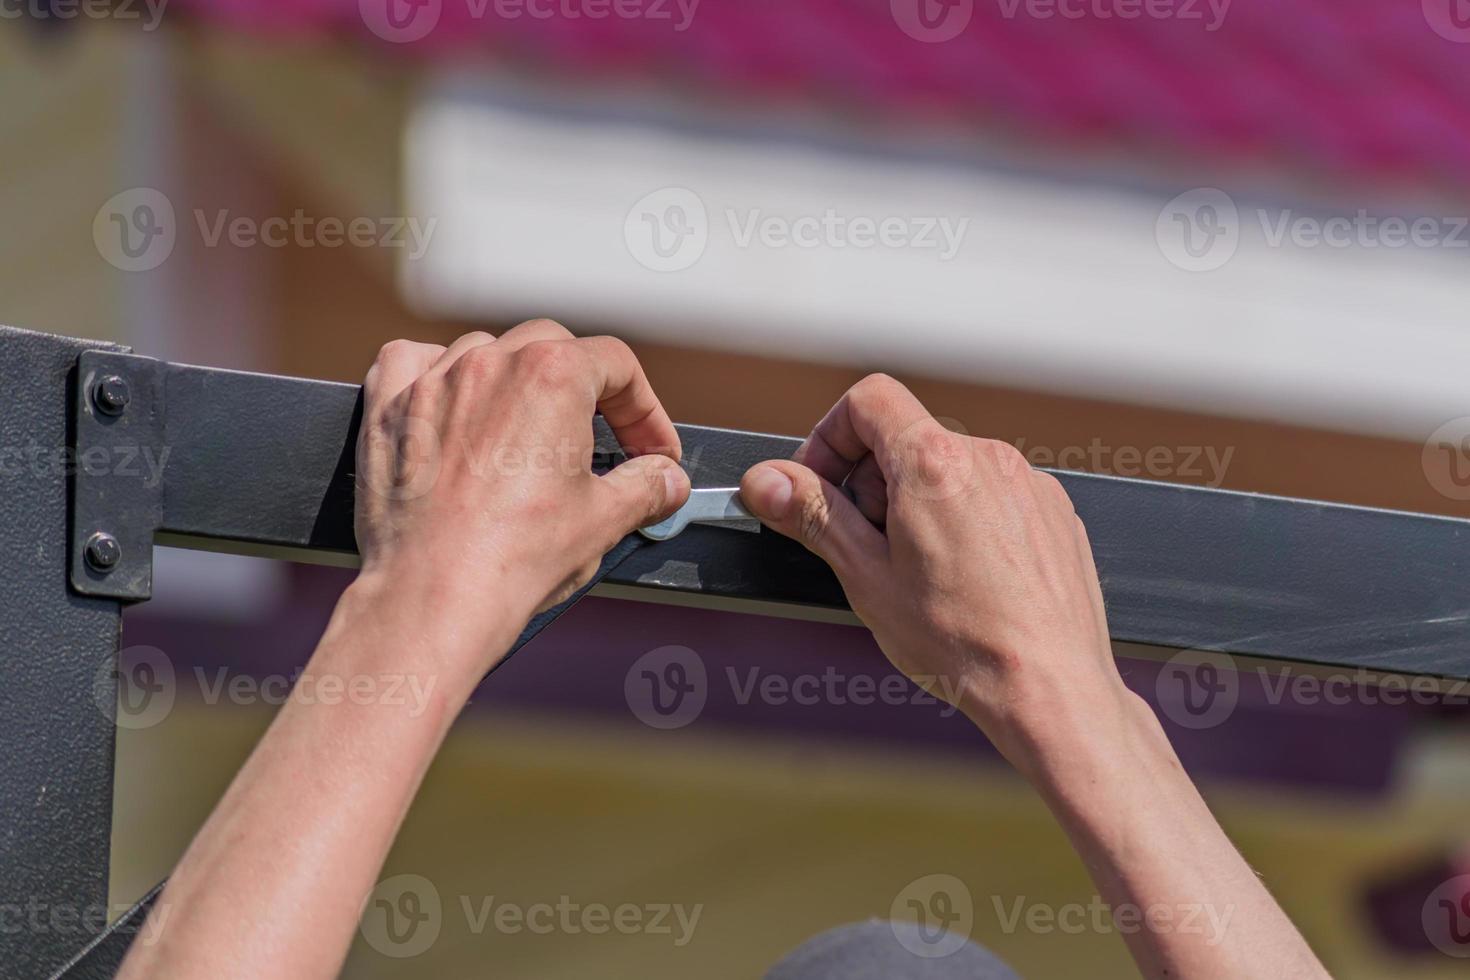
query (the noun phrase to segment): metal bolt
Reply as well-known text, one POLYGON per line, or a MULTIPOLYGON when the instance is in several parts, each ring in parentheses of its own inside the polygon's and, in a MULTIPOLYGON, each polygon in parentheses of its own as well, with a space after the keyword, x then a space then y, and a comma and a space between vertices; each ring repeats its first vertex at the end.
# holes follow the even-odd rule
POLYGON ((86 563, 94 570, 103 573, 110 572, 121 560, 121 546, 114 536, 105 532, 95 532, 88 539, 85 545, 84 555, 86 563))
POLYGON ((105 414, 113 416, 121 415, 130 401, 130 391, 126 380, 118 375, 107 375, 98 380, 93 387, 93 401, 98 410, 105 414))

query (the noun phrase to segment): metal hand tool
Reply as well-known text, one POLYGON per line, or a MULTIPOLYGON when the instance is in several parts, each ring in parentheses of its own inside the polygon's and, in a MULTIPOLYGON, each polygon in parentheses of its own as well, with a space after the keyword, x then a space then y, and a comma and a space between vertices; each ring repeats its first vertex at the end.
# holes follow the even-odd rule
POLYGON ((731 525, 747 530, 759 530, 759 523, 740 501, 738 488, 719 489, 693 489, 685 504, 670 517, 656 524, 638 530, 641 535, 655 541, 663 541, 677 536, 691 523, 731 525))

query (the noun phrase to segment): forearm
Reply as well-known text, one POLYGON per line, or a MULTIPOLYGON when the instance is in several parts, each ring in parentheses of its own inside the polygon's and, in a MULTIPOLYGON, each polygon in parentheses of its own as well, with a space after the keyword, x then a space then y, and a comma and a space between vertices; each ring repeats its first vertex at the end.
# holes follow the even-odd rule
POLYGON ((291 696, 177 867, 155 910, 148 933, 156 941, 135 944, 121 975, 126 980, 166 977, 259 977, 289 973, 294 977, 335 977, 340 970, 361 910, 424 773, 477 678, 460 675, 476 658, 452 656, 454 644, 484 640, 438 630, 434 625, 468 621, 445 610, 439 616, 403 615, 404 604, 416 600, 407 590, 391 595, 361 578, 344 595, 321 642, 291 696))
POLYGON ((1204 978, 1315 978, 1328 976, 1302 937, 1227 837, 1184 770, 1150 708, 1141 699, 1124 694, 1120 711, 1081 724, 1065 720, 1065 709, 1057 715, 1052 737, 1040 740, 1030 775, 1085 863, 1144 976, 1204 978))

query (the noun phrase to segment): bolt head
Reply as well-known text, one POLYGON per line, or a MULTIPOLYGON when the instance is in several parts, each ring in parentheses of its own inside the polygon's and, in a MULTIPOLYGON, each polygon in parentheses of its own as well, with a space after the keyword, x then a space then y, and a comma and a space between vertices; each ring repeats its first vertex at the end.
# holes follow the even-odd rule
POLYGON ((95 384, 93 390, 93 401, 98 410, 105 414, 114 416, 122 414, 130 400, 130 391, 127 381, 119 375, 108 375, 99 379, 95 384))
POLYGON ((86 563, 93 569, 100 572, 108 572, 117 566, 121 558, 121 545, 114 536, 105 532, 96 532, 89 537, 85 545, 84 554, 86 563))

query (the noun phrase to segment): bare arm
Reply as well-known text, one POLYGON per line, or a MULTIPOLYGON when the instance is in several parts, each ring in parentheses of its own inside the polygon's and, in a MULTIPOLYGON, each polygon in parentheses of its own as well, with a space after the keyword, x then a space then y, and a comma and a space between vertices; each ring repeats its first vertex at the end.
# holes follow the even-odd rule
POLYGON ((136 942, 119 975, 127 980, 196 977, 335 977, 342 966, 364 901, 433 755, 478 681, 504 654, 533 613, 561 601, 592 576, 601 555, 629 530, 672 513, 688 494, 676 434, 628 348, 607 338, 576 340, 558 324, 533 320, 495 339, 484 333, 464 336, 449 348, 400 342, 385 347, 368 375, 358 460, 357 535, 364 568, 342 598, 297 688, 186 853, 149 919, 150 942, 136 942), (601 478, 590 472, 593 407, 600 409, 633 459, 601 478), (384 697, 392 677, 394 692, 416 685, 421 698, 384 697))
POLYGON ((1147 977, 1230 978, 1298 978, 1327 976, 1314 954, 1219 827, 1183 769, 1147 704, 1125 688, 1112 657, 1103 602, 1085 530, 1057 480, 1035 472, 1010 445, 949 433, 897 381, 873 375, 850 390, 806 440, 793 461, 772 461, 753 468, 742 481, 742 499, 767 525, 804 543, 833 567, 851 604, 894 664, 931 692, 961 691, 960 706, 1040 793, 1068 833, 1119 925, 1142 972, 1147 977))

